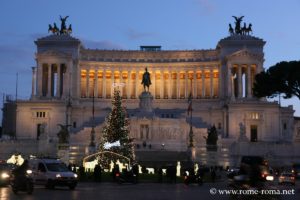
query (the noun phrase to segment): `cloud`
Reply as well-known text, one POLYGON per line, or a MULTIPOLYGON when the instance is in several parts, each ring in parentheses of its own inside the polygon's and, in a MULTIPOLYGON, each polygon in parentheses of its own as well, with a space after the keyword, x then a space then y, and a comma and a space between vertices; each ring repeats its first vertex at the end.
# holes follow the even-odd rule
POLYGON ((136 30, 132 29, 134 28, 129 28, 125 31, 125 35, 129 38, 127 39, 134 40, 142 39, 144 38, 156 36, 158 34, 156 34, 152 32, 140 32, 136 30))
POLYGON ((108 40, 96 41, 85 39, 81 39, 82 42, 84 47, 94 49, 109 49, 107 50, 116 49, 124 49, 124 47, 120 44, 118 44, 108 40))

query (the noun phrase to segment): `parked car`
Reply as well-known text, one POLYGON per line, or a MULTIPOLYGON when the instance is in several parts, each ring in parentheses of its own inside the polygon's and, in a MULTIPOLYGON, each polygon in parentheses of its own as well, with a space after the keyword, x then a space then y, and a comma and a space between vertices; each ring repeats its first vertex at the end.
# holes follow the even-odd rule
POLYGON ((12 170, 14 167, 14 165, 6 163, 5 161, 1 161, 0 164, 0 185, 5 186, 9 184, 10 183, 10 179, 12 170))
POLYGON ((281 174, 278 179, 278 184, 282 184, 287 183, 294 185, 295 185, 296 182, 295 177, 293 173, 292 173, 285 172, 281 174))
POLYGON ((52 189, 56 186, 68 186, 72 191, 77 185, 77 174, 76 174, 69 170, 67 166, 61 161, 56 159, 32 159, 28 161, 30 166, 33 172, 33 175, 34 183, 38 185, 43 185, 48 188, 52 189))
POLYGON ((236 176, 239 175, 240 168, 238 167, 236 168, 229 168, 227 171, 227 176, 229 179, 233 179, 235 175, 236 176))

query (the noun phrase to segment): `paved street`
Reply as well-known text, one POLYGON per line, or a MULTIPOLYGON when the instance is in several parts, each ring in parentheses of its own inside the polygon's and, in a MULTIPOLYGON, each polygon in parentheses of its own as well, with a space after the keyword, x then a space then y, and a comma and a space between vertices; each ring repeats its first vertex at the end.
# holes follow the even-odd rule
MULTIPOLYGON (((220 182, 216 183, 206 183, 202 186, 193 185, 187 186, 183 184, 167 184, 145 183, 136 184, 138 185, 126 184, 120 185, 112 183, 80 183, 74 191, 71 191, 67 188, 57 188, 51 191, 40 186, 36 186, 33 195, 28 195, 25 193, 21 193, 17 195, 13 194, 10 187, 4 187, 0 188, 0 199, 3 200, 7 199, 12 200, 17 199, 32 200, 30 199, 47 200, 58 200, 62 199, 66 200, 73 199, 89 199, 87 200, 99 199, 110 200, 114 199, 131 200, 139 199, 148 200, 166 200, 170 199, 179 200, 190 199, 188 200, 211 199, 229 199, 228 195, 215 194, 215 195, 210 194, 210 190, 213 188, 220 189, 228 189, 225 182, 220 182)), ((283 199, 299 199, 300 195, 299 190, 299 183, 298 186, 280 186, 281 188, 290 189, 298 188, 295 195, 285 195, 283 199)))

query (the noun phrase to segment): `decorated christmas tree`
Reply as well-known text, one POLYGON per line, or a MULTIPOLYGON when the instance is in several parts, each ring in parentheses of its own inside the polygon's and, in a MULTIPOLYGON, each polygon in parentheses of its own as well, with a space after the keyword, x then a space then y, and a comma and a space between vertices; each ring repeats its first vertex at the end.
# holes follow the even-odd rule
POLYGON ((216 127, 214 125, 210 128, 208 128, 208 135, 209 136, 205 137, 207 145, 217 145, 218 135, 216 127))
POLYGON ((218 134, 216 127, 213 125, 212 127, 208 128, 208 136, 203 138, 207 139, 206 140, 206 145, 208 146, 206 146, 208 151, 215 151, 217 150, 217 146, 218 134))
POLYGON ((134 150, 132 140, 129 136, 129 120, 127 116, 126 109, 122 105, 122 99, 120 95, 120 91, 116 89, 114 91, 114 96, 112 100, 112 110, 105 120, 105 124, 102 130, 102 139, 100 142, 99 151, 109 151, 113 153, 106 154, 100 158, 102 165, 108 165, 111 161, 115 162, 118 158, 121 162, 121 160, 128 161, 127 158, 132 162, 134 158, 134 150))

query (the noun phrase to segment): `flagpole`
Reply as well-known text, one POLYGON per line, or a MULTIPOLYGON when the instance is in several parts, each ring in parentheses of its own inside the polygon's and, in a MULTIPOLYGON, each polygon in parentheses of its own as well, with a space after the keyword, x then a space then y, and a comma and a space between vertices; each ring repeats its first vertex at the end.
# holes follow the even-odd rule
POLYGON ((190 114, 190 125, 189 140, 189 147, 194 147, 193 140, 193 134, 192 121, 193 117, 192 112, 193 112, 192 105, 192 79, 190 79, 191 81, 191 89, 189 98, 189 102, 190 106, 189 104, 190 114))
POLYGON ((95 76, 97 74, 94 74, 93 85, 92 107, 92 126, 90 140, 90 145, 89 145, 91 150, 94 154, 95 148, 94 150, 95 146, 95 104, 94 106, 95 102, 95 79, 96 81, 95 76))
POLYGON ((192 104, 192 97, 193 99, 192 93, 193 89, 192 84, 192 78, 190 78, 191 84, 191 89, 189 97, 189 106, 188 110, 192 113, 190 113, 190 123, 189 140, 189 148, 190 160, 192 163, 193 166, 196 157, 196 153, 194 143, 194 138, 192 137, 194 137, 192 125, 193 125, 192 122, 193 118, 192 111, 193 113, 192 104))

